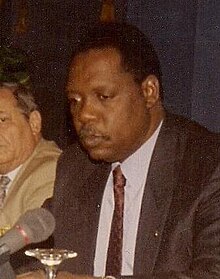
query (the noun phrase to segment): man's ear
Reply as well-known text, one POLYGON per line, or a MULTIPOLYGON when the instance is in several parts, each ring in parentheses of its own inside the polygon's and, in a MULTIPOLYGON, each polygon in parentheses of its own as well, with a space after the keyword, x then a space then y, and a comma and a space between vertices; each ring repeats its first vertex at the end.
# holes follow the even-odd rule
POLYGON ((142 82, 141 86, 144 97, 146 101, 147 108, 151 108, 156 104, 160 97, 160 89, 159 82, 156 76, 154 75, 148 75, 144 81, 142 82))
POLYGON ((33 134, 37 135, 35 134, 40 134, 41 132, 42 124, 41 115, 39 111, 35 110, 36 111, 31 112, 29 116, 29 122, 31 129, 33 133, 33 134))

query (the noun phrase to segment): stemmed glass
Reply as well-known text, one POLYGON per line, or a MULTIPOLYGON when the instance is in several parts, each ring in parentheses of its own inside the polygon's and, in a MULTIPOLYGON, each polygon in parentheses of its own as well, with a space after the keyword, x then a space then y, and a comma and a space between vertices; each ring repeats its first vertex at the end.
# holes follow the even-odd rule
POLYGON ((76 257, 78 253, 69 250, 59 249, 42 249, 36 248, 38 249, 34 249, 26 250, 25 253, 27 256, 31 256, 37 258, 44 266, 46 274, 46 278, 49 279, 55 279, 57 274, 57 270, 59 265, 63 260, 76 257))

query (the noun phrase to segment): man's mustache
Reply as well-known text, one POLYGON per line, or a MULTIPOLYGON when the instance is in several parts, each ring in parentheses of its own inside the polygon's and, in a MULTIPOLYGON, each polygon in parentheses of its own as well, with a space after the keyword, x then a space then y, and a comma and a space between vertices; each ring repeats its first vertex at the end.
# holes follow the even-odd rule
POLYGON ((102 133, 93 127, 84 127, 79 131, 78 135, 81 140, 83 140, 85 138, 93 136, 96 137, 101 137, 107 139, 111 138, 110 137, 102 133))

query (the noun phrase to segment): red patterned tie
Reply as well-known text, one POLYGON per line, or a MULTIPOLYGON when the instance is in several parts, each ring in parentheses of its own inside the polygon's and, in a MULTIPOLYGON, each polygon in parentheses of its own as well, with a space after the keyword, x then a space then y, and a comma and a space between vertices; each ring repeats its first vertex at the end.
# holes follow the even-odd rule
POLYGON ((112 220, 108 251, 107 255, 106 268, 106 275, 118 276, 121 275, 122 261, 122 256, 123 234, 123 224, 124 202, 124 188, 126 181, 125 177, 122 173, 120 166, 117 166, 113 172, 114 194, 115 206, 112 220))
POLYGON ((0 179, 0 208, 4 207, 3 206, 4 200, 6 196, 6 191, 8 183, 9 185, 10 179, 8 176, 2 176, 0 179))

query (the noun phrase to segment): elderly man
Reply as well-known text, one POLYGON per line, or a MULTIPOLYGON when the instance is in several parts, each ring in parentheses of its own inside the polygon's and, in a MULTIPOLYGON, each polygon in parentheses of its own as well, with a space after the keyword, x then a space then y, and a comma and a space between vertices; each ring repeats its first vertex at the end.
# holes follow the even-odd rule
POLYGON ((11 47, 0 46, 0 142, 0 225, 1 233, 10 228, 22 214, 28 210, 41 206, 45 199, 51 196, 53 191, 56 163, 61 152, 56 143, 44 140, 41 133, 41 115, 32 93, 32 85, 30 80, 29 65, 30 62, 26 54, 19 49, 11 47))
MULTIPOLYGON (((62 269, 71 273, 60 272, 57 278, 87 278, 108 276, 118 278, 125 276, 132 278, 204 278, 220 278, 220 188, 219 143, 211 133, 195 123, 167 112, 162 105, 162 80, 159 62, 156 54, 147 38, 136 28, 126 24, 115 23, 101 25, 92 30, 79 46, 73 56, 70 67, 67 89, 74 125, 79 138, 80 145, 73 145, 61 155, 58 165, 54 196, 50 204, 56 219, 56 228, 54 234, 55 247, 75 250, 78 254, 77 258, 64 261, 62 269)), ((45 278, 39 273, 30 273, 19 278, 45 278)))
POLYGON ((18 84, 10 83, 0 83, 0 186, 0 227, 3 232, 14 224, 21 214, 25 213, 27 210, 39 207, 43 204, 44 200, 52 196, 55 176, 56 163, 61 151, 54 142, 47 141, 41 137, 41 116, 33 97, 28 89, 18 84))
MULTIPOLYGON (((0 83, 0 226, 1 234, 3 234, 14 225, 18 218, 28 210, 35 208, 40 207, 46 199, 52 196, 53 192, 57 160, 61 152, 54 142, 43 139, 41 132, 41 117, 40 113, 29 88, 22 86, 18 83, 13 83, 0 83)), ((11 263, 16 271, 27 261, 22 250, 11 258, 11 263)))

